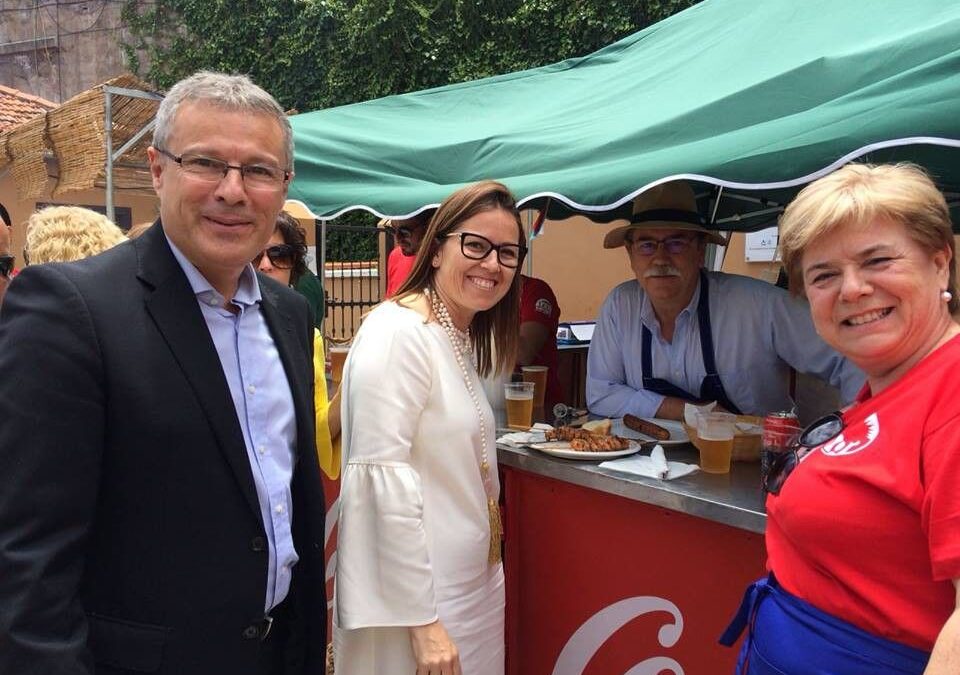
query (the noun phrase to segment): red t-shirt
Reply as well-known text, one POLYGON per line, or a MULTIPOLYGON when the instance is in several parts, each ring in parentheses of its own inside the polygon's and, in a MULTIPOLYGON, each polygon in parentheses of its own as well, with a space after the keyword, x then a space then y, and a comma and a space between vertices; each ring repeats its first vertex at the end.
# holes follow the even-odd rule
POLYGON ((407 278, 412 270, 416 256, 405 256, 399 246, 395 246, 388 256, 387 265, 387 281, 385 293, 386 298, 392 297, 407 278))
POLYGON ((928 356, 894 384, 873 397, 866 385, 854 406, 843 415, 845 427, 841 435, 810 452, 787 479, 779 496, 768 496, 766 540, 769 567, 787 590, 825 611, 877 635, 929 651, 956 603, 952 579, 960 578, 960 343, 958 336, 928 356))
POLYGON ((522 275, 520 323, 531 321, 542 324, 548 328, 549 336, 540 351, 529 365, 540 365, 549 367, 545 397, 545 410, 549 411, 556 402, 561 402, 562 396, 558 373, 558 362, 556 338, 560 312, 554 293, 543 280, 522 275))

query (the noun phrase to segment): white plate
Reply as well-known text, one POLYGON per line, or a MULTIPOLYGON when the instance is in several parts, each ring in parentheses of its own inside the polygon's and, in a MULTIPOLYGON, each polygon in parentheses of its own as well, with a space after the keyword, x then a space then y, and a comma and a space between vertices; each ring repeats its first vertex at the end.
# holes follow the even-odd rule
POLYGON ((580 451, 571 449, 569 442, 563 441, 554 441, 556 442, 535 443, 528 446, 550 455, 566 459, 583 460, 602 460, 615 458, 633 454, 637 452, 641 449, 641 444, 631 440, 627 449, 621 450, 601 452, 580 451))
POLYGON ((635 439, 643 441, 647 441, 654 440, 664 446, 681 444, 690 442, 689 436, 684 429, 680 421, 656 418, 642 418, 664 428, 670 432, 670 439, 662 441, 636 431, 624 425, 622 418, 616 418, 612 423, 611 434, 630 439, 635 439))

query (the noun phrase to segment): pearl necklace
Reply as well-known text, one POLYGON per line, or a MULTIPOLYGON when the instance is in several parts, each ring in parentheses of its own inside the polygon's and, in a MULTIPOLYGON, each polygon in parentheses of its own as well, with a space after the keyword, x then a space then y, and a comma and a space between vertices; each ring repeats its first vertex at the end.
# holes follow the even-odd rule
MULTIPOLYGON (((495 498, 487 448, 487 431, 480 399, 467 368, 467 356, 473 355, 470 331, 461 331, 455 326, 443 301, 437 292, 427 289, 426 293, 429 298, 433 314, 449 338, 467 390, 476 411, 480 427, 481 451, 479 468, 482 482, 487 499, 488 517, 490 528, 490 538, 488 554, 488 564, 497 564, 501 558, 502 521, 498 502, 495 498)), ((471 357, 470 364, 475 369, 474 363, 471 357)))

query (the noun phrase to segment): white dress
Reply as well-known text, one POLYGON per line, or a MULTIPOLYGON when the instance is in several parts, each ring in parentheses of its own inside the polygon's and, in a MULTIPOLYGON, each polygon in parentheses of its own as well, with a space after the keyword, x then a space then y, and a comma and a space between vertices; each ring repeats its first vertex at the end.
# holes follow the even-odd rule
MULTIPOLYGON (((416 670, 407 626, 425 625, 439 618, 459 650, 463 675, 502 675, 504 671, 504 594, 502 565, 488 565, 489 528, 487 500, 480 473, 480 428, 477 414, 447 334, 437 322, 426 323, 421 314, 388 301, 370 312, 354 339, 343 372, 342 388, 343 457, 334 612, 335 671, 337 675, 414 675, 416 670)), ((480 394, 494 488, 499 493, 494 443, 495 429, 492 410, 480 394)), ((468 366, 476 393, 483 391, 477 374, 468 366)))

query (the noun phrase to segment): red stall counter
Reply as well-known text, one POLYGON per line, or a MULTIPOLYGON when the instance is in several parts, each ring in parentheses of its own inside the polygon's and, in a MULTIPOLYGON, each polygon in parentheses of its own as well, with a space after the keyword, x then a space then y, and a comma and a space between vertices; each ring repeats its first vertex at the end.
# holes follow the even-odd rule
MULTIPOLYGON (((733 672, 737 650, 718 646, 717 639, 738 607, 746 586, 765 573, 764 531, 766 521, 757 464, 735 464, 729 475, 697 473, 671 481, 660 481, 598 468, 599 463, 557 459, 529 449, 498 446, 498 456, 503 480, 507 606, 507 675, 633 675, 648 674, 723 675, 733 672)), ((667 449, 668 459, 697 464, 696 450, 688 447, 667 449)))

